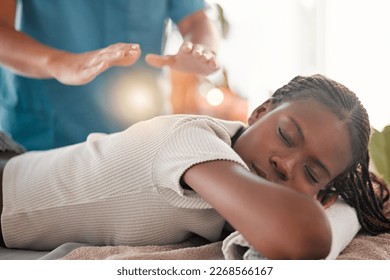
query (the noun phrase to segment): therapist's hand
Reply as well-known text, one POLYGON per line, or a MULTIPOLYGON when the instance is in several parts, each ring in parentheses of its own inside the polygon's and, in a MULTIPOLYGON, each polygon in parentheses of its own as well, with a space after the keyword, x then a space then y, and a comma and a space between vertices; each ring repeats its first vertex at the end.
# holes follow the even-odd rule
POLYGON ((166 66, 168 66, 175 70, 183 72, 192 73, 202 75, 208 75, 212 73, 218 69, 215 53, 211 50, 203 45, 197 44, 193 44, 189 42, 185 42, 180 48, 178 53, 175 55, 164 55, 148 54, 145 58, 146 62, 150 65, 154 67, 160 68, 166 66))
POLYGON ((49 71, 53 77, 63 84, 72 85, 82 85, 90 82, 103 72, 113 66, 129 66, 135 63, 141 54, 140 48, 138 44, 132 44, 116 43, 118 44, 111 45, 105 48, 93 51, 77 54, 65 52, 59 52, 55 54, 50 58, 48 63, 49 71))

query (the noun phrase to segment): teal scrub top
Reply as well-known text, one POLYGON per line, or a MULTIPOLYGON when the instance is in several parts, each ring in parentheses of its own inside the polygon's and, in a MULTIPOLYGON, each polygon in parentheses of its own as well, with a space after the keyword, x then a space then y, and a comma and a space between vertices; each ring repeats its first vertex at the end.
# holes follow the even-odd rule
POLYGON ((204 0, 45 0, 18 0, 16 20, 16 28, 48 46, 67 51, 78 53, 99 49, 118 42, 139 43, 142 50, 142 56, 135 65, 126 68, 114 67, 103 73, 90 83, 82 86, 66 86, 53 79, 32 79, 20 76, 0 66, 0 129, 8 133, 28 150, 41 150, 59 147, 84 141, 89 133, 94 132, 112 133, 126 128, 132 124, 118 120, 110 99, 111 89, 108 85, 118 76, 124 73, 131 75, 137 69, 160 72, 145 65, 144 56, 149 53, 161 53, 165 25, 169 17, 174 23, 178 23, 187 16, 204 8, 204 0))

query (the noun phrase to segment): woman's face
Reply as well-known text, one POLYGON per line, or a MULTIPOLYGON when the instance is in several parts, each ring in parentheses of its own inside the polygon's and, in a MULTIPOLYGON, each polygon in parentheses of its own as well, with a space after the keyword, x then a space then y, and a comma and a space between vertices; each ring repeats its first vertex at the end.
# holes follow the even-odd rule
POLYGON ((283 103, 272 109, 270 103, 265 103, 255 110, 248 122, 250 127, 238 138, 233 148, 242 158, 252 172, 270 181, 284 185, 310 196, 314 196, 334 178, 346 169, 352 160, 349 135, 346 126, 328 108, 314 100, 310 99, 283 103))

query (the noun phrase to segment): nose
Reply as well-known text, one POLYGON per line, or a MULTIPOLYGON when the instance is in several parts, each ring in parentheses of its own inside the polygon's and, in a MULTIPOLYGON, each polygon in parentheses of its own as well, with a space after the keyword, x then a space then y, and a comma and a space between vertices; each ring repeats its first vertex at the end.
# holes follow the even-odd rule
POLYGON ((283 181, 287 181, 292 178, 291 177, 295 162, 294 158, 290 155, 288 156, 284 156, 274 155, 269 158, 269 161, 272 167, 278 178, 282 180, 283 181))

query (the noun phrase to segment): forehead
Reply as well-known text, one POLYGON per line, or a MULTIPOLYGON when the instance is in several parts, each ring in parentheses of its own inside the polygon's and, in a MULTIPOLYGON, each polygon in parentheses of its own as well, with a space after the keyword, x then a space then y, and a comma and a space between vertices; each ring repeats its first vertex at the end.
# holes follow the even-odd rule
POLYGON ((287 102, 280 105, 273 109, 270 113, 274 115, 278 120, 284 120, 294 126, 297 125, 301 131, 304 138, 303 152, 309 156, 317 158, 327 166, 332 176, 335 177, 346 169, 351 162, 352 158, 351 147, 351 139, 346 124, 342 121, 328 108, 313 99, 306 99, 291 102, 287 102))

